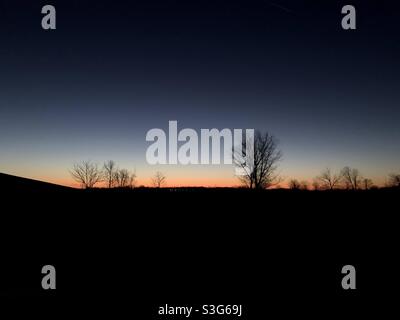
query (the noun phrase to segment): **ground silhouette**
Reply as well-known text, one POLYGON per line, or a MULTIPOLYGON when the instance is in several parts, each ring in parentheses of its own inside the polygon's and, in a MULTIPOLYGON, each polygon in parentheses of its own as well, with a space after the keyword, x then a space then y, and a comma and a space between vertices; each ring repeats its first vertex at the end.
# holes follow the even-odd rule
POLYGON ((252 190, 240 188, 153 188, 75 189, 2 174, 0 180, 3 209, 4 243, 2 271, 2 294, 9 295, 15 292, 41 297, 54 294, 40 289, 40 269, 43 264, 55 264, 58 274, 58 295, 84 298, 88 295, 106 303, 112 299, 140 306, 174 300, 202 302, 202 297, 209 299, 240 300, 243 304, 250 303, 254 311, 262 313, 265 302, 255 289, 268 290, 274 293, 269 302, 273 309, 282 311, 288 295, 294 298, 293 307, 300 307, 305 300, 317 302, 334 311, 334 305, 327 297, 340 296, 341 266, 353 263, 359 270, 359 279, 368 278, 368 286, 362 284, 358 294, 372 299, 375 292, 386 292, 386 283, 371 275, 383 265, 387 273, 395 268, 396 213, 392 210, 398 205, 399 189, 314 191, 281 189, 275 190, 252 190))

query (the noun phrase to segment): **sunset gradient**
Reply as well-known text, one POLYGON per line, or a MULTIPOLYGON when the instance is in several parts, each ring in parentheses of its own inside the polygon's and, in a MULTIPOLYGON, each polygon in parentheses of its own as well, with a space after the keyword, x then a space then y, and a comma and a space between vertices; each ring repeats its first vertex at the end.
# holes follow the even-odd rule
POLYGON ((22 14, 17 3, 7 2, 7 10, 0 10, 0 35, 2 42, 0 53, 0 172, 77 187, 69 172, 75 162, 89 160, 100 165, 111 158, 121 167, 137 173, 137 185, 149 186, 156 171, 162 171, 167 177, 167 186, 238 186, 239 182, 231 165, 149 165, 144 156, 150 143, 145 141, 146 132, 154 128, 167 129, 169 120, 178 120, 179 127, 195 129, 252 128, 270 132, 278 139, 283 158, 278 169, 283 179, 282 187, 291 179, 310 181, 328 166, 337 172, 344 166, 356 167, 376 184, 383 185, 388 174, 400 171, 400 113, 398 20, 390 6, 377 10, 373 2, 364 2, 357 7, 363 18, 359 19, 357 30, 343 31, 340 25, 341 13, 336 1, 313 2, 309 1, 282 1, 286 10, 263 1, 233 1, 223 3, 212 1, 176 1, 169 3, 152 1, 118 1, 111 6, 104 1, 55 3, 58 20, 56 31, 45 31, 40 28, 40 5, 28 2, 22 14))

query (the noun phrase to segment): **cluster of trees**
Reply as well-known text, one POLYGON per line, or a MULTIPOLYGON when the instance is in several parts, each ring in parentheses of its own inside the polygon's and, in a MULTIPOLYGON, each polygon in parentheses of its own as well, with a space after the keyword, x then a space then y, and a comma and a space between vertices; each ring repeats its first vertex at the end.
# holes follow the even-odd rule
MULTIPOLYGON (((120 169, 113 160, 107 160, 101 168, 95 163, 88 161, 84 161, 79 163, 75 163, 73 167, 70 171, 72 178, 81 185, 82 188, 92 188, 99 183, 104 183, 105 187, 110 188, 135 188, 137 179, 136 172, 131 172, 125 168, 120 169)), ((166 178, 164 174, 158 171, 152 180, 153 186, 160 188, 166 183, 166 178)))
MULTIPOLYGON (((279 162, 282 160, 282 154, 278 147, 277 139, 272 135, 267 132, 263 134, 256 130, 254 138, 254 149, 252 150, 254 154, 252 161, 253 165, 248 168, 242 159, 246 156, 245 152, 248 141, 242 143, 242 154, 238 155, 234 155, 234 164, 244 172, 244 175, 238 177, 244 186, 248 188, 261 189, 269 188, 281 182, 282 180, 277 171, 279 162)), ((346 166, 339 173, 334 173, 328 168, 323 171, 319 176, 314 179, 311 187, 315 190, 322 190, 345 189, 352 190, 365 189, 367 190, 375 187, 371 179, 362 176, 358 169, 346 166)), ((307 181, 300 181, 293 179, 289 181, 289 189, 308 190, 310 187, 307 181)), ((400 187, 400 174, 391 174, 387 185, 391 187, 400 187)))
MULTIPOLYGON (((374 187, 372 180, 368 178, 363 178, 358 169, 349 167, 345 167, 338 173, 333 173, 330 168, 326 168, 319 176, 315 178, 312 184, 312 188, 315 190, 333 190, 338 188, 352 190, 364 189, 368 190, 374 187)), ((307 182, 300 183, 295 179, 290 181, 289 186, 292 189, 309 189, 307 182)))
POLYGON ((116 164, 113 160, 108 160, 110 161, 105 162, 103 166, 102 174, 99 175, 104 177, 103 178, 108 188, 119 187, 123 188, 124 187, 134 187, 136 183, 136 173, 131 173, 126 169, 119 169, 116 164))
MULTIPOLYGON (((363 189, 366 190, 377 188, 373 183, 371 179, 363 177, 357 168, 344 167, 341 171, 337 173, 333 173, 330 168, 326 168, 320 175, 313 180, 312 185, 312 189, 317 190, 332 190, 336 189, 357 190, 363 189)), ((289 181, 289 188, 296 190, 307 190, 311 188, 306 181, 299 182, 296 178, 289 181)), ((390 174, 387 184, 388 187, 400 187, 400 174, 390 174)))
POLYGON ((394 187, 400 188, 400 173, 398 174, 390 174, 389 177, 389 183, 388 181, 389 186, 394 187))
POLYGON ((120 187, 120 188, 129 187, 135 187, 136 181, 136 174, 131 172, 126 169, 120 169, 113 160, 109 160, 104 163, 102 167, 100 167, 96 164, 89 161, 84 161, 80 163, 75 163, 73 167, 70 171, 72 178, 77 182, 84 188, 93 188, 97 183, 104 182, 105 186, 109 188, 120 187))
MULTIPOLYGON (((278 143, 275 137, 267 132, 263 134, 257 130, 255 133, 252 153, 253 157, 250 168, 243 160, 246 156, 246 146, 249 141, 244 141, 242 147, 242 154, 233 154, 234 163, 245 174, 238 177, 245 187, 253 189, 266 189, 279 184, 282 180, 277 170, 278 164, 282 159, 282 153, 278 148, 278 143)), ((107 188, 120 187, 135 187, 136 183, 136 172, 132 173, 125 169, 119 169, 113 160, 109 160, 99 168, 97 164, 86 161, 80 163, 76 163, 70 172, 73 178, 84 188, 93 188, 97 183, 104 182, 107 188)), ((333 173, 330 168, 325 169, 312 183, 313 190, 326 190, 343 189, 354 190, 363 189, 367 190, 375 187, 371 179, 363 177, 357 168, 344 167, 339 173, 333 173)), ((158 171, 151 180, 154 187, 159 188, 164 186, 166 182, 166 178, 164 174, 158 171)), ((309 184, 305 181, 300 181, 293 179, 288 182, 291 189, 306 190, 310 189, 309 184)), ((400 188, 400 174, 390 174, 388 181, 387 186, 400 188)))

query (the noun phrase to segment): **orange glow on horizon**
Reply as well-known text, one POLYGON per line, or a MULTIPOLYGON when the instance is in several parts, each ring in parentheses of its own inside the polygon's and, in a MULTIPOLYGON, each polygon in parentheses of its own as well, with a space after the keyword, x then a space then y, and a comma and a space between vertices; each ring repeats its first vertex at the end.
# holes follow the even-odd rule
MULTIPOLYGON (((208 179, 206 178, 202 179, 180 178, 170 179, 169 180, 167 176, 165 187, 236 187, 240 186, 240 182, 236 178, 228 179, 208 179)), ((42 181, 75 188, 80 188, 80 184, 70 179, 50 179, 52 180, 39 179, 42 181)), ((138 179, 136 183, 137 188, 139 186, 152 187, 151 177, 146 179, 138 179)), ((101 187, 105 187, 104 183, 100 183, 95 186, 101 187)))
MULTIPOLYGON (((181 173, 177 173, 173 178, 171 174, 166 173, 166 182, 164 187, 237 187, 241 186, 240 180, 236 177, 223 174, 219 175, 214 172, 211 176, 201 175, 197 175, 189 176, 188 172, 184 175, 181 173)), ((37 175, 23 175, 22 177, 69 187, 77 188, 81 188, 80 184, 73 180, 71 177, 65 176, 54 178, 47 175, 43 176, 37 175)), ((147 176, 143 177, 139 177, 136 181, 136 186, 152 187, 152 176, 147 176)), ((292 178, 287 178, 277 185, 273 188, 289 188, 290 181, 292 178)), ((386 180, 383 178, 373 179, 374 185, 381 187, 385 186, 386 180)), ((308 184, 309 189, 313 189, 312 184, 314 179, 303 179, 299 176, 298 178, 294 178, 301 182, 304 181, 308 184)), ((98 187, 106 187, 103 182, 96 185, 98 187)), ((14 173, 8 173, 12 175, 17 175, 14 173)))

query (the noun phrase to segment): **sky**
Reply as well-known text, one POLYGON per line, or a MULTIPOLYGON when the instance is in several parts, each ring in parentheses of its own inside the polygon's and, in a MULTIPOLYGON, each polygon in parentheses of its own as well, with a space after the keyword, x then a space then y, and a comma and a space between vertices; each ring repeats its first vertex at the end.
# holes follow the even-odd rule
POLYGON ((283 0, 179 1, 102 1, 39 1, 0 1, 0 172, 68 185, 75 185, 68 171, 77 162, 89 160, 100 164, 112 158, 121 167, 136 171, 139 184, 147 185, 156 171, 161 171, 167 176, 167 185, 228 186, 239 184, 231 165, 149 165, 144 155, 150 143, 145 140, 147 131, 154 128, 168 129, 168 121, 177 120, 179 129, 224 128, 252 128, 270 132, 278 139, 283 158, 278 170, 284 179, 311 180, 327 167, 337 171, 344 166, 355 167, 378 184, 383 182, 389 173, 400 171, 400 60, 400 6, 394 1, 351 1, 356 8, 357 30, 343 30, 341 26, 341 9, 348 1, 295 1, 283 0), (56 7, 56 30, 42 30, 41 25, 41 7, 50 3, 56 7))

